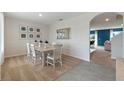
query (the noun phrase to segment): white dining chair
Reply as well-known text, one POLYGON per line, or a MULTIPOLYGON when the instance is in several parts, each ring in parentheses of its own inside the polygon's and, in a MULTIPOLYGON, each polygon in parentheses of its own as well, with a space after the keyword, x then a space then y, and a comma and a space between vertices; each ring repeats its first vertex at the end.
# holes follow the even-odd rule
POLYGON ((58 44, 54 45, 55 49, 53 52, 53 53, 47 55, 47 61, 46 62, 48 67, 48 64, 52 65, 54 69, 56 64, 56 63, 60 63, 60 64, 62 68, 62 56, 61 58, 62 53, 62 49, 63 45, 62 44, 56 45, 58 44))
POLYGON ((30 45, 31 44, 27 43, 27 57, 30 57, 31 56, 31 52, 30 45))
POLYGON ((34 64, 38 61, 40 61, 41 63, 42 59, 41 53, 36 53, 34 44, 32 44, 30 45, 31 53, 31 59, 32 59, 34 64))
POLYGON ((26 51, 27 59, 26 57, 26 62, 30 63, 32 61, 31 58, 31 54, 30 43, 27 43, 26 46, 27 47, 26 51))

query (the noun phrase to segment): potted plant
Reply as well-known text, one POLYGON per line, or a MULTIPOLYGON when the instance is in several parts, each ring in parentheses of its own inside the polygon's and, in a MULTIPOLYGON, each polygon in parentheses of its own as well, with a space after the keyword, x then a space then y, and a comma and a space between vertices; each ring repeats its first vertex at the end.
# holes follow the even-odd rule
POLYGON ((48 41, 46 39, 45 43, 48 44, 48 41))
POLYGON ((40 43, 43 43, 42 39, 41 41, 40 39, 40 43))
POLYGON ((37 42, 37 40, 34 41, 37 42))

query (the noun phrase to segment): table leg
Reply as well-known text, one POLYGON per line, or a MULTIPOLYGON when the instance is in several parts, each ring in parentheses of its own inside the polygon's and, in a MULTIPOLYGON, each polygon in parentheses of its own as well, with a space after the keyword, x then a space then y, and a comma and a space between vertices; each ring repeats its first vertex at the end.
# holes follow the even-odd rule
POLYGON ((44 66, 44 52, 42 52, 42 69, 44 66))

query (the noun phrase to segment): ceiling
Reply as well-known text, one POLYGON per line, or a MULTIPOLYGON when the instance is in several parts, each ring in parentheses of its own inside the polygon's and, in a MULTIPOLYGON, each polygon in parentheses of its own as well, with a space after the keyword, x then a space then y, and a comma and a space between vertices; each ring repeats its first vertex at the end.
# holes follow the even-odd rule
POLYGON ((84 13, 78 12, 5 12, 5 16, 16 18, 23 19, 23 20, 27 20, 39 23, 44 24, 48 24, 46 25, 51 24, 55 22, 60 20, 58 19, 63 19, 63 20, 77 16, 78 16, 80 15, 84 13), (42 15, 40 18, 39 14, 41 13, 42 15))
POLYGON ((101 26, 111 26, 109 25, 114 26, 118 26, 123 24, 123 16, 120 15, 116 13, 105 13, 101 14, 95 17, 91 20, 90 25, 91 27, 95 27, 98 26, 96 27, 101 26), (109 21, 104 21, 107 19, 109 19, 109 21))

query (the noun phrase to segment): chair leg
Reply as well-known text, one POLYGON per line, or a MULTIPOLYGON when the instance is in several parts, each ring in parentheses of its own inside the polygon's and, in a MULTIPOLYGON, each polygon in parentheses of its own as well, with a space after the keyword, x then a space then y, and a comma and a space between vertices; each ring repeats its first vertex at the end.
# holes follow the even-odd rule
POLYGON ((48 67, 48 58, 46 62, 47 64, 48 67))
POLYGON ((55 70, 55 60, 53 60, 53 67, 55 70))
POLYGON ((60 64, 62 68, 62 59, 60 57, 60 64))
POLYGON ((35 64, 36 63, 36 59, 33 59, 33 63, 35 64))
POLYGON ((55 69, 55 64, 53 64, 53 68, 55 69))
POLYGON ((31 58, 32 63, 34 64, 34 60, 35 59, 31 58))
POLYGON ((62 60, 60 63, 62 69, 62 60))
POLYGON ((34 58, 32 62, 34 65, 35 63, 34 58))
POLYGON ((42 65, 42 58, 40 56, 40 60, 39 60, 42 65))
POLYGON ((29 56, 27 56, 27 63, 30 63, 31 59, 31 57, 29 56))
POLYGON ((36 64, 37 60, 38 62, 37 58, 33 58, 33 63, 36 64))

